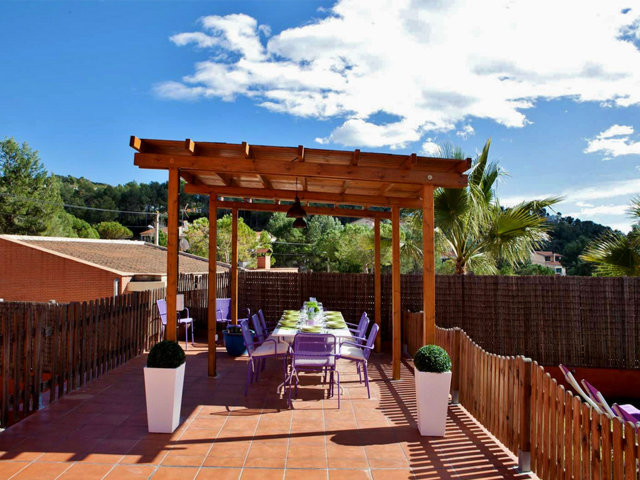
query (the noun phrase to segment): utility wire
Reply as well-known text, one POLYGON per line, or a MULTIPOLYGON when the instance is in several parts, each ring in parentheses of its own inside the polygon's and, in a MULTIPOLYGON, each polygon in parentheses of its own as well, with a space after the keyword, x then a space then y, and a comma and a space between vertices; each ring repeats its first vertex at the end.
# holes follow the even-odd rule
MULTIPOLYGON (((88 210, 108 212, 119 213, 133 214, 148 215, 156 215, 156 212, 144 212, 121 210, 99 208, 68 204, 63 203, 62 206, 68 208, 72 208, 88 210)), ((24 201, 29 201, 47 205, 58 206, 59 204, 51 202, 45 202, 37 200, 32 198, 19 196, 8 193, 0 193, 0 196, 8 197, 24 201)), ((162 212, 161 215, 165 215, 162 212)))

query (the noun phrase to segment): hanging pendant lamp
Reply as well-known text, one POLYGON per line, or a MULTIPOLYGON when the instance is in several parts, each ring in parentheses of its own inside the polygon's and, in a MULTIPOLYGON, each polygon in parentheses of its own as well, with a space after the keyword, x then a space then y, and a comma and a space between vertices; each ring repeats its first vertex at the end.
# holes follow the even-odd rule
POLYGON ((293 223, 293 227, 296 228, 302 229, 307 227, 307 224, 303 217, 298 217, 293 223))
MULTIPOLYGON (((302 219, 307 216, 306 212, 302 206, 300 201, 297 195, 297 176, 296 178, 296 194, 295 201, 287 212, 286 215, 287 217, 292 218, 302 219)), ((304 226, 297 226, 294 221, 294 227, 298 228, 302 228, 306 227, 306 223, 303 219, 304 226)))

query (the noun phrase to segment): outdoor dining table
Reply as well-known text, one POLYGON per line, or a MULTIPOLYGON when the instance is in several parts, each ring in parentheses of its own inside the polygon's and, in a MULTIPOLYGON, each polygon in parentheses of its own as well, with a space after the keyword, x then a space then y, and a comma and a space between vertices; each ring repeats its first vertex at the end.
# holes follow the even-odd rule
MULTIPOLYGON (((353 336, 344 320, 341 312, 333 311, 319 311, 311 319, 306 311, 302 310, 285 310, 280 320, 269 337, 279 342, 284 342, 293 345, 296 334, 300 332, 309 333, 330 334, 335 336, 338 347, 342 341, 352 340, 353 336)), ((277 386, 277 392, 283 391, 287 379, 277 386)))
POLYGON ((298 332, 331 334, 335 336, 338 344, 343 340, 351 340, 353 336, 344 320, 341 312, 333 311, 320 311, 314 318, 309 319, 306 312, 290 310, 285 310, 280 320, 270 336, 280 342, 286 342, 292 345, 295 337, 298 332))

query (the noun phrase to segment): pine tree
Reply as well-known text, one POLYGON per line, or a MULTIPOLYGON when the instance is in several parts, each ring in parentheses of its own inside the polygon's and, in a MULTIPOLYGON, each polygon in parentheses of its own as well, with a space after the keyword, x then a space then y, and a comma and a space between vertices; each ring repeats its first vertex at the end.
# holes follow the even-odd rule
POLYGON ((0 233, 11 234, 38 235, 46 235, 50 229, 57 229, 56 224, 57 220, 64 210, 59 191, 59 185, 53 176, 49 176, 41 162, 37 151, 32 150, 25 141, 21 146, 12 138, 7 138, 0 142, 0 233))

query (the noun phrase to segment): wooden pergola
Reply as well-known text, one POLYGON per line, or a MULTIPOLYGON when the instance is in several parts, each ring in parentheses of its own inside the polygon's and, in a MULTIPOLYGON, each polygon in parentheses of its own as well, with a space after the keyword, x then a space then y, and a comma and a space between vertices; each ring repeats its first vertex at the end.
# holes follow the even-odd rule
MULTIPOLYGON (((176 309, 178 269, 178 226, 180 177, 186 181, 185 192, 209 195, 209 225, 208 339, 209 351, 208 373, 211 377, 216 375, 216 274, 216 209, 230 209, 232 213, 231 319, 235 324, 238 318, 237 231, 238 210, 287 211, 297 194, 309 215, 328 215, 348 217, 373 218, 375 234, 375 322, 381 324, 380 227, 380 219, 390 219, 392 226, 392 336, 393 379, 400 379, 401 339, 400 241, 400 208, 423 209, 423 235, 424 343, 433 343, 435 336, 435 288, 433 192, 436 187, 461 188, 467 185, 466 171, 470 168, 471 160, 435 158, 421 156, 305 148, 220 143, 130 138, 130 146, 135 149, 134 164, 141 168, 168 170, 168 206, 167 309, 170 313, 176 309)), ((166 338, 176 340, 176 317, 167 315, 166 338)), ((379 337, 375 348, 380 349, 379 337)))

